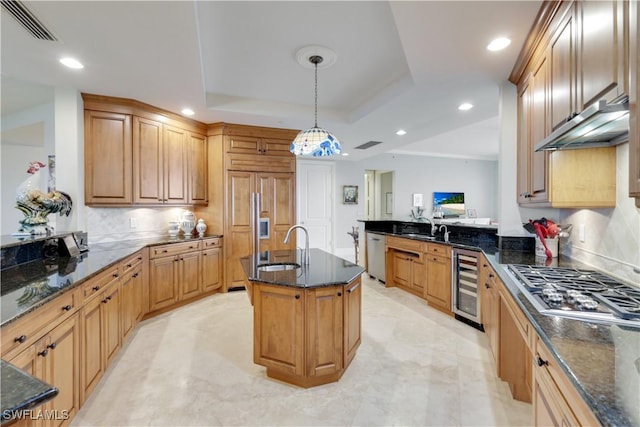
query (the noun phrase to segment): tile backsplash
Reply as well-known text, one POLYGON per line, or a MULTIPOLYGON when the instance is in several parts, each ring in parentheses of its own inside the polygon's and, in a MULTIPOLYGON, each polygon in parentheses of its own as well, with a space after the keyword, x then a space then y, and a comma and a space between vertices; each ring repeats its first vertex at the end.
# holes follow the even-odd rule
POLYGON ((168 234, 168 221, 179 220, 186 209, 173 207, 171 208, 86 208, 86 216, 89 244, 153 237, 168 234))
POLYGON ((622 144, 617 147, 617 175, 616 186, 617 190, 616 207, 607 209, 582 209, 560 210, 560 216, 561 224, 573 224, 571 235, 564 243, 561 249, 562 253, 572 258, 593 266, 615 276, 640 286, 640 273, 633 270, 640 269, 640 209, 635 206, 634 199, 628 197, 629 162, 628 144, 622 144), (585 237, 584 242, 580 242, 579 229, 582 223, 585 228, 585 237))

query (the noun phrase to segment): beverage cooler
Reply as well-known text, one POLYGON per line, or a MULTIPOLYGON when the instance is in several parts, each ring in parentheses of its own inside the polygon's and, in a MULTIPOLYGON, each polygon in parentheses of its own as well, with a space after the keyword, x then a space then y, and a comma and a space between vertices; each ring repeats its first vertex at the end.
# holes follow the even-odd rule
POLYGON ((476 251, 454 248, 453 251, 453 273, 452 278, 453 292, 453 311, 456 318, 472 325, 481 330, 479 287, 479 271, 478 267, 479 263, 480 252, 476 251))

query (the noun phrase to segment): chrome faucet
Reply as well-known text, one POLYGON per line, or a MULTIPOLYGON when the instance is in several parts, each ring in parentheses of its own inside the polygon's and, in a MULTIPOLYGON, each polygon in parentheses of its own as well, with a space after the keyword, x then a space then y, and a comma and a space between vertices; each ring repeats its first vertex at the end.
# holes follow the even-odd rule
POLYGON ((309 236, 308 231, 304 226, 300 225, 295 225, 291 227, 290 227, 285 237, 284 242, 286 244, 288 243, 292 230, 299 228, 303 230, 305 234, 305 246, 303 256, 303 261, 304 265, 309 265, 310 256, 309 255, 309 236))
POLYGON ((442 231, 442 230, 444 226, 444 241, 447 242, 449 241, 449 233, 446 225, 443 224, 442 226, 441 224, 438 230, 438 231, 442 231))

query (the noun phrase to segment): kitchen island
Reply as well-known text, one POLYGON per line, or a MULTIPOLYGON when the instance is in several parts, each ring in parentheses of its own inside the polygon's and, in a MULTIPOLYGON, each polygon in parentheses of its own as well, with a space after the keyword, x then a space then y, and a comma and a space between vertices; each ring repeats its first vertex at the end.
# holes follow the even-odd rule
POLYGON ((354 357, 361 340, 361 274, 365 271, 362 267, 318 249, 311 249, 309 265, 305 265, 299 251, 272 251, 257 253, 240 260, 247 278, 247 294, 254 308, 254 363, 266 367, 268 377, 306 388, 334 382, 340 379, 354 357))

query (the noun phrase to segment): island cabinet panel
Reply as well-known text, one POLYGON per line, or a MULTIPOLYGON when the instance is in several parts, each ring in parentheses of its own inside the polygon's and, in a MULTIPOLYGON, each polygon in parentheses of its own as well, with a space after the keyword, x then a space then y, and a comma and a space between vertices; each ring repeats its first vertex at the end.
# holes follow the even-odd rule
POLYGON ((93 204, 114 205, 131 204, 133 200, 132 193, 132 158, 131 115, 107 112, 86 110, 84 119, 85 137, 84 157, 85 161, 85 202, 89 205, 93 204))
POLYGON ((334 374, 340 372, 343 366, 343 287, 330 287, 314 289, 308 293, 306 300, 307 321, 307 340, 309 347, 306 352, 307 356, 307 376, 320 376, 334 374))
MULTIPOLYGON (((39 379, 43 379, 42 366, 38 359, 40 358, 36 355, 35 344, 27 347, 20 353, 7 361, 19 369, 39 379)), ((27 417, 18 420, 11 425, 15 427, 33 427, 38 426, 37 420, 33 420, 27 417)))
POLYGON ((344 354, 343 359, 345 368, 351 363, 361 342, 361 304, 362 292, 361 279, 359 276, 357 279, 345 287, 344 302, 344 354))
POLYGON ((254 362, 266 367, 268 372, 272 369, 291 375, 304 375, 304 311, 305 293, 300 289, 260 284, 262 285, 254 287, 254 362))

